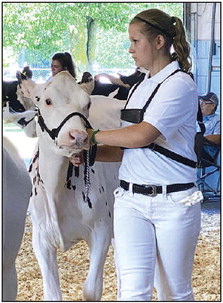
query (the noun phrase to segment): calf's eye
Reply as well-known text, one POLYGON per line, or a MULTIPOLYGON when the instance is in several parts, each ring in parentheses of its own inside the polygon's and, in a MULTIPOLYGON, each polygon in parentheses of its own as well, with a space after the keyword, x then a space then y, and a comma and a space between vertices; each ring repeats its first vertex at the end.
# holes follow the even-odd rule
POLYGON ((87 109, 89 109, 91 105, 91 102, 89 102, 87 106, 87 109))
POLYGON ((49 98, 45 100, 45 101, 47 105, 51 105, 52 104, 52 100, 49 98))

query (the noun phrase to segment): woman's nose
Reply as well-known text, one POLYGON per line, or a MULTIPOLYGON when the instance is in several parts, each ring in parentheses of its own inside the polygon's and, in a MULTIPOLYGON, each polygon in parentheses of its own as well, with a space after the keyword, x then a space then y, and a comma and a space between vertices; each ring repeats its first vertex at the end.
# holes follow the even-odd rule
POLYGON ((132 47, 130 45, 129 49, 129 53, 133 53, 134 51, 132 47))

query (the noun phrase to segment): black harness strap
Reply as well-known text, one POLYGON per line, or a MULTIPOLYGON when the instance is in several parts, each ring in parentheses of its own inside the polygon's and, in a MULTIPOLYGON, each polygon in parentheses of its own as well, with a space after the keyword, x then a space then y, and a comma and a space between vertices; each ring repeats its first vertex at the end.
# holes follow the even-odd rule
MULTIPOLYGON (((182 156, 165 148, 154 143, 152 143, 148 145, 141 148, 149 148, 162 154, 178 162, 194 168, 197 166, 197 162, 182 156)), ((173 75, 180 71, 189 74, 192 78, 193 80, 193 75, 184 70, 180 69, 177 69, 161 82, 158 84, 152 93, 148 100, 144 106, 140 111, 140 118, 136 121, 129 121, 132 119, 126 120, 124 116, 128 116, 128 110, 130 113, 131 109, 123 109, 121 115, 121 119, 127 121, 133 122, 134 123, 138 123, 142 122, 144 114, 147 108, 157 92, 163 82, 173 75)), ((200 126, 202 132, 206 131, 205 130, 205 127, 203 123, 203 119, 202 114, 199 103, 198 104, 198 108, 197 119, 200 126)), ((134 89, 130 95, 126 104, 126 106, 133 93, 140 83, 137 83, 137 87, 134 87, 134 89)), ((132 109, 133 113, 137 109, 132 109)))
POLYGON ((142 110, 143 110, 143 114, 144 114, 147 108, 152 100, 156 94, 158 90, 163 83, 164 82, 170 77, 175 74, 179 72, 180 71, 184 71, 180 69, 178 69, 176 70, 167 77, 161 82, 158 84, 153 92, 144 106, 142 110))
POLYGON ((154 143, 152 143, 147 146, 143 147, 144 148, 150 148, 150 149, 158 152, 166 156, 171 159, 181 163, 188 166, 195 168, 197 166, 197 162, 194 161, 180 155, 165 148, 161 146, 154 143))
POLYGON ((126 109, 126 107, 131 97, 137 88, 144 79, 145 78, 142 79, 138 82, 136 83, 131 92, 130 95, 129 95, 126 103, 124 109, 126 109))

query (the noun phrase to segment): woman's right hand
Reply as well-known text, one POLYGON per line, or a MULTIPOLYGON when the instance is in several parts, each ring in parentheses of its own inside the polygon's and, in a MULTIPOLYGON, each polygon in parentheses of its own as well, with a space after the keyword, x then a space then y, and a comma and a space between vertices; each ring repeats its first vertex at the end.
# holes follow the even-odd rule
POLYGON ((79 167, 80 165, 84 163, 84 159, 83 152, 81 152, 81 153, 73 155, 72 157, 71 155, 70 161, 75 167, 79 167))

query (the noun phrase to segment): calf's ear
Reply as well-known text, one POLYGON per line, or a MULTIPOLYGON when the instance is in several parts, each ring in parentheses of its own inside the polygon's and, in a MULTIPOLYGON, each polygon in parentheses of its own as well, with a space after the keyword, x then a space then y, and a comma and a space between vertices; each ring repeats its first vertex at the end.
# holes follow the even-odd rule
POLYGON ((82 89, 88 94, 91 95, 91 94, 94 89, 94 79, 91 80, 91 81, 84 83, 79 84, 82 89))
POLYGON ((36 85, 36 83, 34 81, 30 80, 22 80, 20 85, 21 87, 21 91, 25 97, 29 98, 33 98, 32 97, 34 93, 34 89, 36 85))
POLYGON ((32 72, 29 67, 30 66, 25 66, 22 72, 22 73, 19 71, 16 72, 16 78, 17 78, 19 83, 21 83, 22 80, 27 80, 32 78, 32 72))

